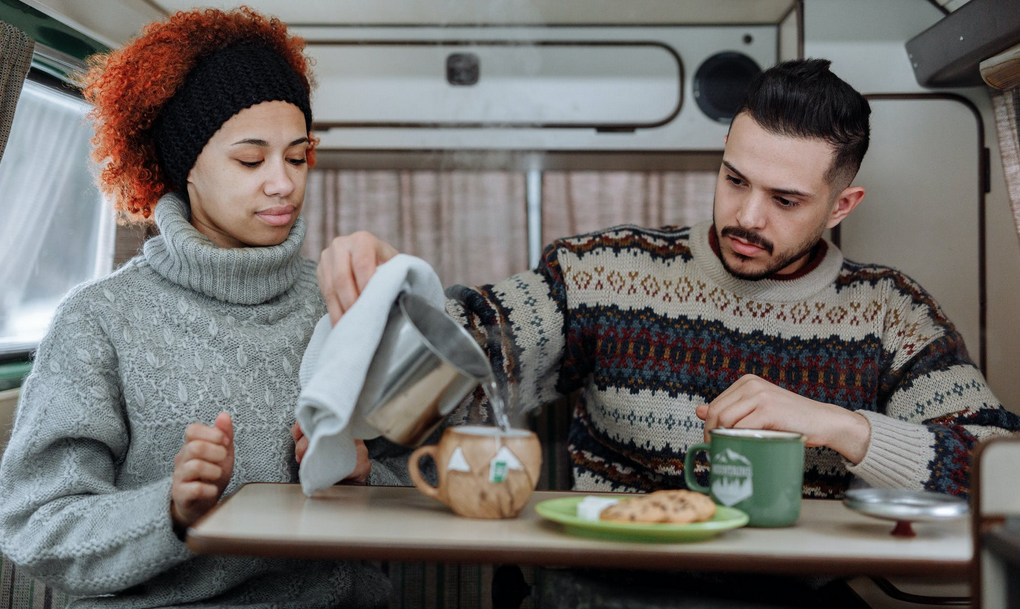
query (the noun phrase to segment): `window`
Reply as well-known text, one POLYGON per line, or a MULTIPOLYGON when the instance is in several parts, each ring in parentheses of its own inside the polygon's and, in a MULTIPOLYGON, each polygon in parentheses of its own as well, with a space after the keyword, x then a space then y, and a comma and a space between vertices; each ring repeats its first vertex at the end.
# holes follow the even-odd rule
POLYGON ((104 202, 93 180, 95 165, 89 157, 92 130, 84 118, 89 106, 79 98, 54 86, 41 83, 37 75, 34 80, 26 80, 18 103, 10 136, 0 164, 0 358, 33 351, 45 333, 57 305, 69 289, 80 283, 109 273, 112 267, 115 226, 113 212, 104 202))

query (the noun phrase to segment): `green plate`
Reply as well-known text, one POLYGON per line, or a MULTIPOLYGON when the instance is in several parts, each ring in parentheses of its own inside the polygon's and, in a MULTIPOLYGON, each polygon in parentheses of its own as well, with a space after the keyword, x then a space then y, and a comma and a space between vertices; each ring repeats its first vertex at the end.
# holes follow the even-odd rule
MULTIPOLYGON (((677 524, 637 523, 610 521, 589 521, 577 517, 577 505, 584 496, 547 500, 536 504, 535 509, 539 515, 549 520, 562 524, 566 533, 578 536, 605 540, 670 543, 699 541, 711 538, 724 531, 745 526, 749 519, 746 513, 734 508, 717 506, 716 514, 707 521, 682 525, 677 524)), ((617 497, 624 500, 635 498, 631 496, 617 497)))

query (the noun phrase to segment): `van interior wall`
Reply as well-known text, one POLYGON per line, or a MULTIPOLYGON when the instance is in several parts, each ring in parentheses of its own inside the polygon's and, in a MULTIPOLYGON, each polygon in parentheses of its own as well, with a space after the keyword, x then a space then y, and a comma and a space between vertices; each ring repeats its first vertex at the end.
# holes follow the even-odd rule
MULTIPOLYGON (((903 263, 901 270, 915 278, 940 302, 964 333, 970 355, 977 361, 975 276, 978 272, 976 212, 966 215, 976 201, 975 194, 958 201, 940 189, 945 184, 957 184, 968 193, 975 193, 978 179, 971 159, 976 153, 973 133, 958 142, 959 134, 974 130, 975 118, 961 105, 954 111, 949 103, 905 99, 873 102, 873 146, 865 163, 883 157, 895 160, 858 177, 869 192, 861 209, 854 212, 855 221, 868 220, 856 233, 850 221, 842 232, 842 247, 848 258, 897 266, 897 261, 917 259, 910 250, 947 251, 958 258, 955 270, 930 262, 915 268, 903 263), (897 117, 913 117, 912 124, 900 120, 902 148, 876 152, 874 144, 893 134, 875 132, 876 127, 895 122, 897 117), (920 164, 911 151, 933 149, 925 163, 935 163, 937 174, 929 167, 914 179, 910 172, 920 164), (951 232, 933 229, 939 225, 928 220, 939 216, 963 219, 951 232), (898 231, 898 239, 869 240, 877 229, 898 231), (945 155, 943 151, 963 156, 945 155)), ((883 0, 805 0, 805 56, 831 59, 833 71, 864 94, 932 93, 917 84, 903 43, 942 18, 941 12, 925 0, 890 2, 883 0)), ((1020 357, 1020 249, 1008 199, 989 92, 986 86, 945 91, 967 98, 978 108, 983 122, 985 144, 990 150, 990 189, 985 199, 987 302, 987 377, 992 390, 1011 411, 1020 412, 1020 376, 1013 370, 1020 357)))

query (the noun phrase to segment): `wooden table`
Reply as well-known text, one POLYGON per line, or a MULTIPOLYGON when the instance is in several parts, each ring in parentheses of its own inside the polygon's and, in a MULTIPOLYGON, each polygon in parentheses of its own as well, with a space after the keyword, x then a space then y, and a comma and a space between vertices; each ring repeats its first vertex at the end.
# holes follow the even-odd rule
POLYGON ((459 518, 445 507, 409 487, 334 486, 306 499, 298 484, 247 484, 188 530, 187 544, 197 553, 313 558, 562 566, 638 569, 761 572, 843 575, 934 575, 966 573, 973 555, 969 519, 936 524, 915 524, 916 538, 891 537, 892 523, 861 516, 836 501, 806 500, 796 526, 779 529, 741 528, 724 533, 711 540, 692 543, 644 543, 604 541, 567 536, 558 524, 544 520, 532 509, 536 502, 573 495, 568 492, 536 492, 519 519, 490 521, 459 518))

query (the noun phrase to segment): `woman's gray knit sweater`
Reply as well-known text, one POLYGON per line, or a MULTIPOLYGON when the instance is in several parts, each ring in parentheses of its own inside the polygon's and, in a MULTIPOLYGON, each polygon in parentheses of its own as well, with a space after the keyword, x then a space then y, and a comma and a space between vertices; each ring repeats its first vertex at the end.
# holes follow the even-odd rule
MULTIPOLYGON (((297 470, 289 427, 293 424, 300 360, 316 322, 326 311, 316 283, 314 263, 298 255, 305 228, 300 218, 282 245, 220 250, 188 223, 188 204, 174 194, 160 200, 154 215, 162 235, 148 240, 141 254, 108 277, 78 287, 61 303, 24 387, 11 440, 0 467, 0 551, 37 578, 82 597, 74 607, 157 607, 186 604, 190 607, 347 607, 385 604, 390 584, 376 567, 355 563, 196 556, 173 534, 170 515, 170 488, 175 456, 183 444, 185 427, 194 421, 211 424, 220 410, 232 414, 235 433, 235 465, 227 494, 252 481, 296 482, 297 470)), ((373 462, 372 483, 400 483, 383 465, 373 462)))

